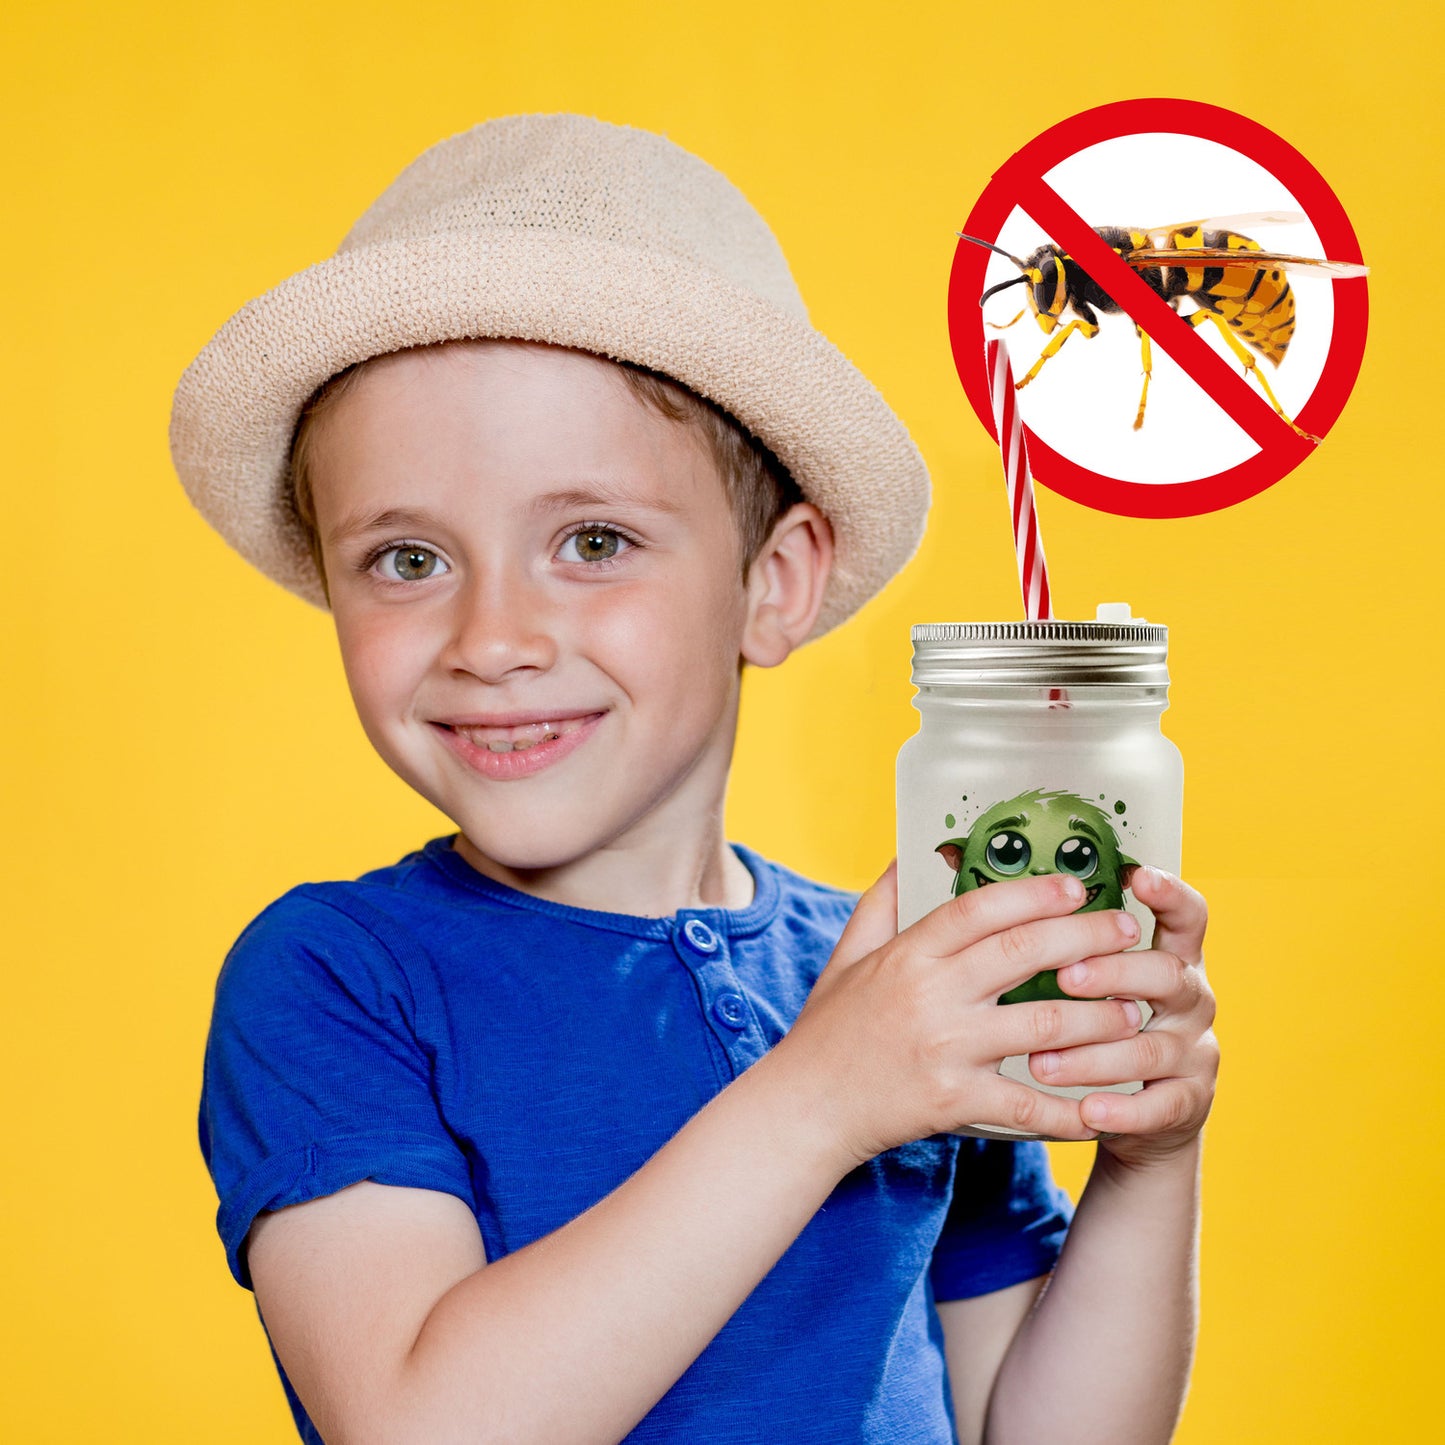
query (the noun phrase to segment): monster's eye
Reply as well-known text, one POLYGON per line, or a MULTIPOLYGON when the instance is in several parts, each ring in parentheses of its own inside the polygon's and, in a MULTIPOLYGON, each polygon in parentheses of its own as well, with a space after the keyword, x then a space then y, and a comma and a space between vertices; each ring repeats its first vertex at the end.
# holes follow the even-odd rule
POLYGON ((997 872, 1007 875, 1015 875, 1023 872, 1029 864, 1031 853, 1027 840, 1019 833, 1010 830, 998 833, 991 838, 986 848, 986 861, 997 872))
POLYGON ((1062 843, 1056 851, 1055 864, 1060 872, 1085 880, 1094 875, 1099 865, 1099 851, 1092 842, 1080 837, 1070 837, 1062 843))

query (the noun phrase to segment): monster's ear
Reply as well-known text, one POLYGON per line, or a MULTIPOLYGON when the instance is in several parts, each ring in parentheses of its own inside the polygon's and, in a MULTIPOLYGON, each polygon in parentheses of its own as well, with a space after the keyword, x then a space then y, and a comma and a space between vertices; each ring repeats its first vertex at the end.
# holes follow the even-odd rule
POLYGON ((966 836, 962 838, 951 839, 937 846, 935 851, 944 858, 954 872, 958 873, 961 869, 964 848, 969 840, 966 836))
POLYGON ((1121 888, 1130 888, 1134 871, 1141 865, 1135 860, 1121 853, 1119 861, 1119 873, 1121 888))

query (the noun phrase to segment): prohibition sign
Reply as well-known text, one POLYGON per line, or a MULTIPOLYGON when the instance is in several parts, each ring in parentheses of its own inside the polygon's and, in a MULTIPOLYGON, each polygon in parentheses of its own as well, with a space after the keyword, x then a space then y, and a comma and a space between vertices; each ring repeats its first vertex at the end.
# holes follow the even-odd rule
MULTIPOLYGON (((1044 131, 998 168, 961 230, 987 240, 996 239, 1013 209, 1021 208, 1109 294, 1260 448, 1243 462, 1206 477, 1161 485, 1123 480, 1080 466, 1025 427, 1027 446, 1036 482, 1095 510, 1136 517, 1183 517, 1214 511, 1245 500, 1279 481, 1315 449, 1277 414, 1250 380, 1150 289, 1137 272, 1117 256, 1044 177, 1055 165, 1100 142, 1157 131, 1195 137, 1232 148, 1272 173, 1298 200, 1331 260, 1359 263, 1362 258, 1353 227, 1330 187, 1305 157, 1269 129, 1235 112, 1201 102, 1158 98, 1117 102, 1080 113, 1044 131)), ((1303 430, 1323 439, 1344 408, 1362 361, 1368 318, 1367 281, 1354 278, 1333 283, 1334 322, 1320 379, 1294 419, 1303 430)), ((948 322, 956 371, 975 413, 993 435, 980 298, 991 253, 961 239, 955 252, 949 283, 948 322)), ((1123 224, 1126 218, 1102 217, 1094 223, 1123 224)), ((1137 218, 1152 223, 1193 218, 1137 218)))

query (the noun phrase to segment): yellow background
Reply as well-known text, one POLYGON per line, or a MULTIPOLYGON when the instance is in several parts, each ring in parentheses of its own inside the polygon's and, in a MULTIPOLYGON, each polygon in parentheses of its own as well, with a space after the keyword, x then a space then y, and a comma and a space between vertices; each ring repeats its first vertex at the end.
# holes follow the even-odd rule
MULTIPOLYGON (((1337 191, 1373 266, 1371 339, 1355 396, 1319 453, 1268 493, 1221 514, 1170 522, 1119 520, 1043 494, 1040 515, 1063 616, 1117 596, 1172 627, 1173 705, 1165 724, 1187 758, 1186 868, 1214 905, 1210 956, 1225 1064, 1208 1142, 1201 1346, 1182 1442, 1398 1442, 1430 1428, 1438 1353, 1438 882, 1445 849, 1439 794, 1440 657, 1433 620, 1441 515, 1437 457, 1441 121, 1435 65, 1445 40, 1438 12, 1219 2, 1200 12, 926 4, 871 23, 836 5, 300 4, 241 6, 13 4, 4 21, 6 319, 0 351, 7 432, 4 1098, 9 1128, 1 1433, 13 1441, 287 1441, 291 1427, 251 1302, 226 1274, 193 1122, 211 991, 223 952, 249 917, 292 883, 378 866, 445 827, 371 757, 350 711, 326 619, 250 571, 192 514, 170 472, 165 439, 170 392, 183 366, 236 306, 324 254, 403 165, 435 140, 497 113, 568 108, 663 131, 730 174, 775 227, 818 323, 878 384, 912 428, 935 473, 937 503, 925 549, 904 577, 853 623, 775 673, 752 677, 730 803, 733 834, 816 876, 863 885, 891 854, 893 754, 912 729, 906 628, 915 620, 1018 615, 998 456, 956 385, 943 313, 953 234, 997 164, 1048 124, 1106 101, 1158 94, 1201 99, 1248 114, 1302 149, 1337 191)), ((1077 1187, 1088 1151, 1056 1149, 1061 1178, 1077 1187)))

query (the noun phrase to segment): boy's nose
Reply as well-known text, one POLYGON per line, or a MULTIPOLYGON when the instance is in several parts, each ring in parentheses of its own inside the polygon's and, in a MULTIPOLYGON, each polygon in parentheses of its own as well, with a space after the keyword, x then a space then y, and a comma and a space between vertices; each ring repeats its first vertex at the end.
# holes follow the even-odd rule
POLYGON ((544 589, 525 577, 496 575, 475 579, 469 587, 459 593, 453 628, 442 661, 450 671, 468 673, 487 683, 499 682, 522 670, 543 671, 551 667, 557 658, 555 605, 545 594, 544 589))

